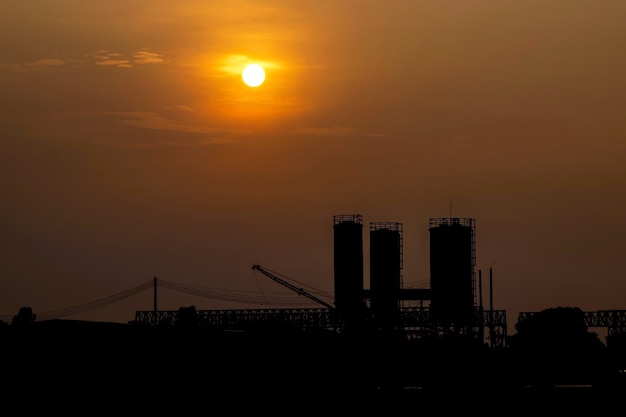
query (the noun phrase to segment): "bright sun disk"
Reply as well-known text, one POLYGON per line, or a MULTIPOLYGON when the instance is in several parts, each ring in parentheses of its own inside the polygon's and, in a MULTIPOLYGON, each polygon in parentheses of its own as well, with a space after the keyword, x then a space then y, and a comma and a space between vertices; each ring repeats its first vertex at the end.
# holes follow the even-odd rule
POLYGON ((258 87, 264 82, 265 78, 265 71, 260 65, 256 64, 250 64, 245 67, 242 73, 242 78, 245 84, 251 87, 258 87))

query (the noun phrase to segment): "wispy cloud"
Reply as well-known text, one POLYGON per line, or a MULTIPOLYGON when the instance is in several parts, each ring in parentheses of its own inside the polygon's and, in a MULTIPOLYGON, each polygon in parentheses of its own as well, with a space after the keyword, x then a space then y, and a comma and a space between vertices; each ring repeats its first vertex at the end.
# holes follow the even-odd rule
POLYGON ((43 58, 45 59, 41 59, 34 61, 30 62, 25 65, 28 67, 50 67, 63 65, 65 63, 63 60, 56 58, 43 58))
POLYGON ((166 109, 170 109, 179 110, 187 112, 194 112, 194 111, 191 107, 183 105, 170 105, 165 107, 166 109))
POLYGON ((135 53, 134 58, 134 63, 142 65, 147 64, 158 64, 167 62, 163 59, 163 55, 150 51, 146 48, 145 48, 135 53))
POLYGON ((134 53, 132 59, 125 58, 122 54, 105 50, 100 50, 95 56, 97 65, 112 66, 122 68, 131 68, 135 65, 162 64, 166 62, 162 54, 150 51, 146 47, 134 53))
POLYGON ((113 66, 123 68, 132 68, 132 63, 128 60, 123 58, 121 54, 115 52, 111 52, 104 50, 100 50, 95 56, 97 65, 108 66, 113 66))
POLYGON ((176 119, 176 116, 188 116, 189 112, 165 114, 153 111, 78 111, 74 112, 57 114, 51 120, 55 122, 61 121, 74 124, 73 132, 82 138, 87 137, 96 142, 104 145, 118 147, 142 147, 163 146, 186 147, 238 142, 252 133, 244 130, 212 126, 203 123, 176 119))
POLYGON ((44 58, 24 63, 4 64, 0 64, 0 70, 15 71, 42 69, 62 66, 69 62, 75 64, 83 64, 89 61, 85 61, 85 56, 91 60, 95 59, 96 65, 123 68, 131 68, 135 65, 162 64, 167 63, 162 54, 150 51, 146 47, 134 53, 131 59, 117 52, 102 49, 95 54, 84 55, 82 60, 69 59, 69 61, 58 58, 44 58))
POLYGON ((0 70, 19 71, 27 71, 61 66, 65 64, 65 61, 57 58, 45 58, 21 64, 0 64, 0 70))
POLYGON ((373 132, 368 132, 362 129, 355 128, 334 126, 335 127, 305 127, 297 129, 292 133, 306 135, 328 136, 343 137, 353 137, 357 136, 379 138, 390 138, 390 135, 373 132))
POLYGON ((205 134, 214 134, 219 133, 232 132, 232 130, 221 128, 210 127, 185 124, 166 118, 154 112, 131 111, 133 112, 121 112, 107 113, 114 116, 123 124, 130 126, 147 129, 160 130, 170 130, 188 133, 205 134))
POLYGON ((229 75, 240 75, 245 66, 249 64, 254 63, 261 65, 264 69, 277 69, 283 66, 277 62, 274 62, 254 59, 248 56, 244 55, 229 55, 222 58, 222 63, 219 69, 222 73, 229 75))

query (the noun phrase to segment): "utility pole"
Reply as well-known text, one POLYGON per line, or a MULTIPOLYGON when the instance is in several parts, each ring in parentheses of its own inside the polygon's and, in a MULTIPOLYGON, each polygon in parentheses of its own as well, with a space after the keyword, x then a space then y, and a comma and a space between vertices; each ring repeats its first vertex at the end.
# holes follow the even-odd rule
POLYGON ((153 279, 153 311, 154 323, 152 324, 156 325, 157 315, 157 279, 156 275, 153 279))
MULTIPOLYGON (((489 272, 489 279, 490 301, 490 316, 492 321, 493 319, 493 313, 494 315, 493 306, 493 289, 492 280, 493 276, 492 271, 492 267, 490 267, 489 272)), ((495 332, 494 325, 492 322, 489 327, 490 335, 490 343, 491 347, 493 347, 495 342, 494 340, 495 336, 495 332)))

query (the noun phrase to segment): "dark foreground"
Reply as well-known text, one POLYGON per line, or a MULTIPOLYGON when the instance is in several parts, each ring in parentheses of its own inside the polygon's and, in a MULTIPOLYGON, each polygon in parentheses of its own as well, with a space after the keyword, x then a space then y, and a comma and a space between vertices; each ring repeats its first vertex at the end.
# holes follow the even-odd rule
POLYGON ((595 372, 568 376, 564 382, 552 375, 531 373, 528 369, 542 369, 542 364, 520 364, 519 358, 460 346, 446 348, 367 338, 344 339, 325 334, 289 335, 269 331, 246 333, 242 332, 133 329, 125 325, 93 329, 10 331, 2 332, 2 392, 5 406, 16 405, 23 414, 43 414, 35 411, 45 407, 46 413, 59 412, 69 414, 94 415, 114 410, 116 414, 133 412, 181 415, 187 412, 222 415, 249 412, 296 415, 351 413, 371 414, 380 411, 391 417, 408 410, 418 414, 422 410, 449 412, 461 410, 503 416, 554 411, 561 415, 580 415, 586 410, 621 409, 626 390, 625 376, 614 367, 602 367, 595 372))

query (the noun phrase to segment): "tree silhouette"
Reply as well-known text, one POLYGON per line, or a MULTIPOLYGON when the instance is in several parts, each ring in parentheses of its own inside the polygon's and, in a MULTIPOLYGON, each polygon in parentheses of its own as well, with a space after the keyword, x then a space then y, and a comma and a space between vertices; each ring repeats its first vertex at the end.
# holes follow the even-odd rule
POLYGON ((20 327, 24 327, 30 325, 35 322, 36 316, 33 312, 31 307, 21 307, 18 312, 18 314, 13 317, 11 324, 13 326, 20 327))
POLYGON ((578 307, 557 307, 544 310, 516 323, 517 334, 510 337, 509 344, 514 362, 514 368, 523 382, 536 385, 579 384, 594 384, 598 382, 606 375, 608 363, 606 347, 600 340, 597 333, 588 331, 585 321, 585 313, 578 307))

